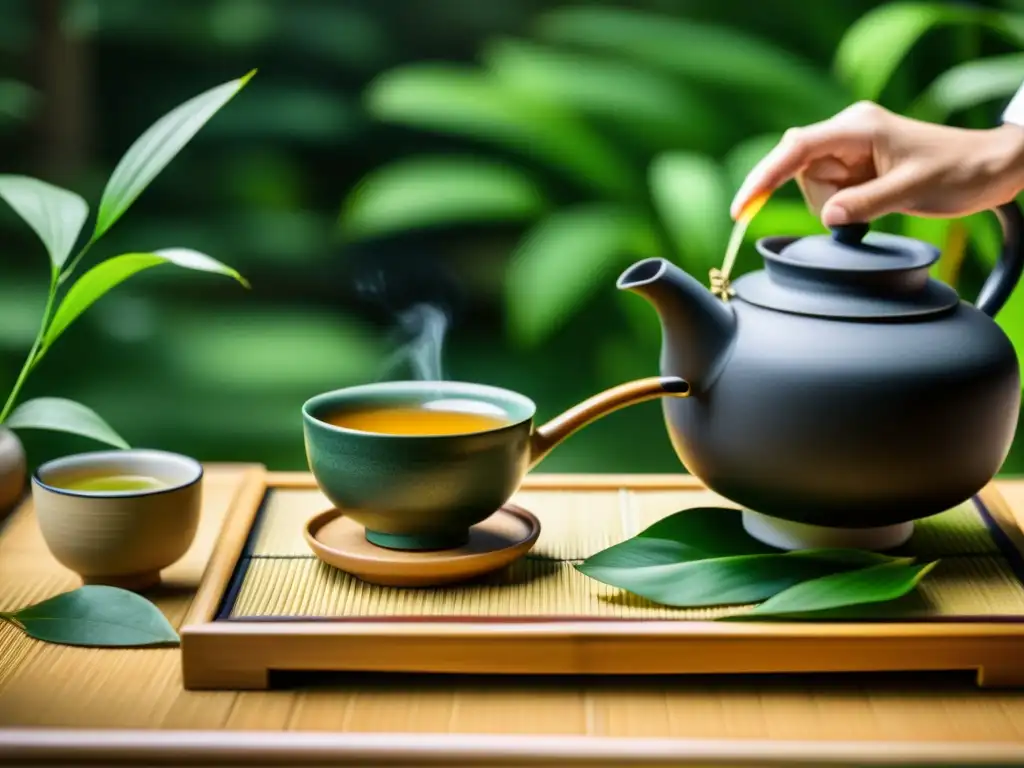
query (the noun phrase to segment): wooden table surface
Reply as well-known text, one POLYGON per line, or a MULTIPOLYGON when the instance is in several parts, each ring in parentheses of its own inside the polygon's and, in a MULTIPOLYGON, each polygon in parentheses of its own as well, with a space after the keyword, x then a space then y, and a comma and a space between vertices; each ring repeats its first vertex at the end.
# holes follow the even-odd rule
MULTIPOLYGON (((34 642, 6 623, 0 625, 0 763, 29 761, 171 764, 247 764, 628 765, 911 764, 1024 764, 1024 691, 978 690, 971 675, 744 677, 628 679, 473 679, 444 677, 331 675, 291 680, 292 689, 267 692, 193 692, 182 690, 178 649, 81 649, 34 642)), ((78 586, 75 577, 51 559, 28 507, 11 515, 0 537, 0 610, 10 610, 78 586)), ((214 465, 206 472, 204 520, 190 553, 168 570, 156 601, 174 624, 183 619, 225 513, 241 484, 246 465, 214 465)), ((997 485, 1015 510, 1024 510, 1024 480, 1001 480, 997 485)))

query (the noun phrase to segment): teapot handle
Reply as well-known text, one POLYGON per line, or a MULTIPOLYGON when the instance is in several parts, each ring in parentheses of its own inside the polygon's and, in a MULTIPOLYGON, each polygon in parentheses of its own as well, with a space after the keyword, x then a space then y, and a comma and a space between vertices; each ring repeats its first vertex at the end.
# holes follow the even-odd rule
POLYGON ((992 209, 1000 221, 1003 233, 1003 242, 1001 254, 995 266, 980 290, 976 303, 977 308, 990 317, 994 317, 1002 309, 1014 290, 1024 270, 1024 215, 1016 201, 1010 201, 992 209))

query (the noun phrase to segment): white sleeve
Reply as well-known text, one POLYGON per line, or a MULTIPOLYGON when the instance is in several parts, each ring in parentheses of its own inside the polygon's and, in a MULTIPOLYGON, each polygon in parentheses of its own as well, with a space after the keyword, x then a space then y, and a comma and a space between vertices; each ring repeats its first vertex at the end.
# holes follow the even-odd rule
POLYGON ((1002 115, 1002 122, 1016 124, 1014 125, 1024 126, 1024 85, 1022 85, 1010 101, 1002 115))

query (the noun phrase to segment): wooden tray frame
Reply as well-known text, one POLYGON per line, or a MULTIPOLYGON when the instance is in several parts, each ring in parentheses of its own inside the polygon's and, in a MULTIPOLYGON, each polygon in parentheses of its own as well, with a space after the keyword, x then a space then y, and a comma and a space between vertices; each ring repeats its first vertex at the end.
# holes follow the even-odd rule
MULTIPOLYGON (((470 674, 583 675, 645 675, 945 671, 976 670, 978 685, 988 687, 1024 687, 1024 621, 1003 618, 980 622, 930 622, 758 623, 652 620, 454 622, 435 620, 404 622, 215 620, 265 495, 270 488, 308 489, 317 487, 309 473, 251 471, 228 516, 180 635, 183 681, 185 689, 266 689, 271 671, 339 671, 470 674)), ((522 490, 699 489, 702 484, 690 475, 536 475, 525 478, 522 490)), ((983 506, 1004 520, 1017 520, 993 483, 978 495, 983 506)), ((1023 538, 1019 529, 1001 532, 1016 539, 1023 538)))

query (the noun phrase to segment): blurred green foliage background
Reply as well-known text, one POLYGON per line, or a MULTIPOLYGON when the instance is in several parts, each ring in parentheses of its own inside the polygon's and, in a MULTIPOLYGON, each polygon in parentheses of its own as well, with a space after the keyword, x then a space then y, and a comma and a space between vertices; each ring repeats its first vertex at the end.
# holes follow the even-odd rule
MULTIPOLYGON (((69 396, 93 408, 133 444, 181 451, 208 460, 252 460, 285 470, 305 467, 299 413, 302 401, 317 391, 409 372, 387 364, 403 341, 397 314, 418 301, 443 305, 452 317, 443 348, 444 376, 512 387, 534 398, 544 419, 600 389, 657 371, 659 330, 646 305, 613 289, 616 275, 638 257, 665 254, 701 279, 720 261, 729 226, 728 202, 744 174, 787 127, 822 119, 861 97, 925 119, 977 127, 991 126, 1024 77, 1024 2, 808 2, 804 0, 653 0, 629 2, 530 0, 0 0, 0 172, 32 174, 96 200, 115 162, 137 135, 168 110, 199 92, 259 67, 257 78, 209 123, 104 239, 94 260, 127 250, 187 247, 203 251, 243 272, 253 288, 162 267, 134 278, 97 303, 66 335, 32 376, 23 396, 69 396)), ((679 470, 655 402, 615 413, 575 436, 544 462, 543 471, 650 472, 679 470)), ((30 231, 7 207, 0 209, 0 386, 10 387, 36 331, 46 288, 47 256, 30 231)), ((931 240, 945 252, 935 272, 971 298, 999 252, 995 218, 983 214, 954 222, 890 218, 878 226, 931 240)), ((788 187, 754 221, 747 238, 822 231, 788 187)), ((69 436, 25 432, 30 463, 95 445, 69 436)), ((1024 347, 1024 290, 999 318, 1021 351, 1024 347)), ((1003 471, 1024 471, 1024 441, 1020 440, 1003 471)), ((757 257, 747 242, 737 271, 757 268, 757 257)))

